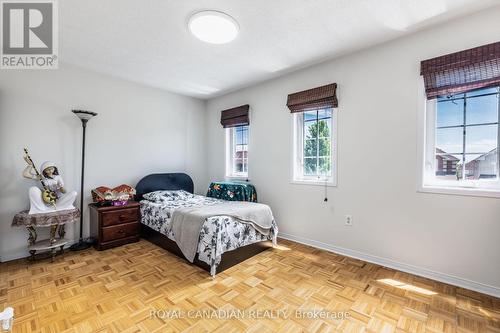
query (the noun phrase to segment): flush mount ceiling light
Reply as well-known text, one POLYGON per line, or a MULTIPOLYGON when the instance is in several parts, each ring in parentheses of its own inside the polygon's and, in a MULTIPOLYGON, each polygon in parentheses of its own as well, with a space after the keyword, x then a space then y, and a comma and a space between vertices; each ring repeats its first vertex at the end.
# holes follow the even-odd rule
POLYGON ((239 31, 238 23, 230 16, 222 12, 209 10, 211 11, 201 11, 191 16, 188 22, 188 29, 195 37, 205 42, 215 44, 224 44, 230 42, 235 39, 239 31))

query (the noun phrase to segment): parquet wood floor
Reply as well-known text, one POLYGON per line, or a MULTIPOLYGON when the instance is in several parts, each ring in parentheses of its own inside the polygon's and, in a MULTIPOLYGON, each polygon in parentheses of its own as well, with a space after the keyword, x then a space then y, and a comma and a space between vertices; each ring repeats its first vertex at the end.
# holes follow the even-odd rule
POLYGON ((51 332, 79 333, 84 332, 280 332, 428 332, 500 332, 500 299, 426 279, 281 239, 279 248, 266 251, 210 279, 209 274, 144 240, 137 243, 101 252, 92 249, 77 253, 69 252, 52 263, 46 261, 30 264, 23 260, 0 264, 0 310, 8 305, 15 307, 14 333, 51 332), (318 317, 334 314, 347 310, 348 316, 345 320, 318 317), (201 310, 220 310, 219 318, 210 318, 206 311, 200 318, 201 310), (315 320, 302 314, 315 315, 311 310, 317 310, 315 320), (239 317, 233 315, 236 310, 245 310, 239 317))

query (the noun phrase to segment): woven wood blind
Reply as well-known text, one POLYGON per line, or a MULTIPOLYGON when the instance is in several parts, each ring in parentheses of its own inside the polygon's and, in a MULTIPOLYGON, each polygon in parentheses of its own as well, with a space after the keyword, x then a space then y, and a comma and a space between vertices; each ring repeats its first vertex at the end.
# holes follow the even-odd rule
POLYGON ((314 110, 322 108, 327 108, 329 107, 334 108, 338 107, 338 102, 336 94, 337 83, 333 83, 327 85, 295 93, 288 95, 287 104, 288 107, 292 113, 299 112, 314 110))
POLYGON ((224 128, 236 127, 237 126, 249 125, 249 105, 244 105, 221 111, 221 123, 224 128))
POLYGON ((421 62, 421 75, 423 75, 426 93, 428 99, 432 99, 440 95, 449 95, 500 84, 500 42, 494 43, 458 52, 426 60, 421 62))

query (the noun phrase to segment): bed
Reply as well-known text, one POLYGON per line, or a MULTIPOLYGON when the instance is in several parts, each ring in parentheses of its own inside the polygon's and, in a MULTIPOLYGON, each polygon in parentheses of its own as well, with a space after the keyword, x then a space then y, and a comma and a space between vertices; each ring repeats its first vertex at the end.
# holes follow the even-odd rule
MULTIPOLYGON (((194 185, 191 177, 183 173, 167 173, 165 174, 153 174, 145 177, 136 185, 136 200, 140 202, 141 208, 141 236, 167 250, 187 260, 174 239, 171 220, 173 214, 177 209, 189 207, 203 207, 222 203, 225 201, 193 194, 194 185), (147 200, 147 194, 161 190, 182 190, 191 194, 174 200, 159 202, 147 200)), ((213 216, 205 219, 200 231, 196 254, 193 263, 207 271, 213 276, 271 247, 275 244, 278 231, 276 223, 273 219, 269 234, 265 235, 256 230, 252 225, 240 221, 230 216, 213 216)))

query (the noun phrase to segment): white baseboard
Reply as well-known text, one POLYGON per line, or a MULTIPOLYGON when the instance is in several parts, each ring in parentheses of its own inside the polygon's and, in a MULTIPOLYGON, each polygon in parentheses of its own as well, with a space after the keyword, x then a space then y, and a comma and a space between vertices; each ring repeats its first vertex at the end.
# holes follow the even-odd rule
POLYGON ((383 266, 416 275, 431 279, 459 287, 475 291, 500 298, 500 287, 496 287, 447 274, 430 270, 422 267, 419 267, 372 255, 350 249, 344 248, 321 242, 305 238, 284 233, 279 233, 278 237, 306 245, 354 258, 383 266))
MULTIPOLYGON (((25 250, 1 255, 0 258, 0 263, 15 260, 29 257, 30 255, 27 249, 25 249, 25 250)), ((65 246, 65 250, 69 248, 69 246, 70 246, 77 242, 76 240, 69 240, 67 244, 65 246)))

